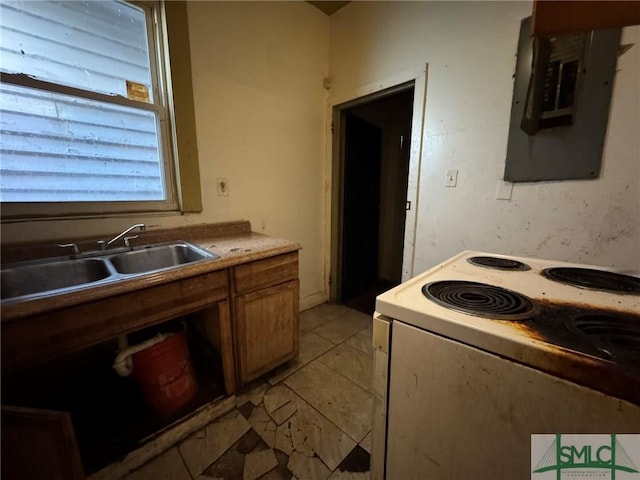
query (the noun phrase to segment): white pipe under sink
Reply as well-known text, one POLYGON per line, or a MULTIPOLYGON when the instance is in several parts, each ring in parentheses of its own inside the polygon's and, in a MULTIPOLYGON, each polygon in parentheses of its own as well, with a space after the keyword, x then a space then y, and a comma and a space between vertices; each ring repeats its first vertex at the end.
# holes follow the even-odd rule
POLYGON ((165 334, 159 334, 152 338, 144 342, 128 347, 128 342, 126 336, 123 335, 119 337, 118 341, 120 350, 114 361, 113 368, 120 376, 127 376, 131 374, 133 370, 132 355, 138 352, 161 342, 172 336, 174 333, 169 333, 165 334))

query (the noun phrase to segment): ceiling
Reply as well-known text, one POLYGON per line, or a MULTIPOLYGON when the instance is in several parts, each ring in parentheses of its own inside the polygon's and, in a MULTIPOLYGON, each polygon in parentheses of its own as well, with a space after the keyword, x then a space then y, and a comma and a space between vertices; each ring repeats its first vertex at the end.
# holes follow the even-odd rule
POLYGON ((309 3, 317 8, 329 16, 336 12, 350 2, 348 1, 309 1, 309 3))

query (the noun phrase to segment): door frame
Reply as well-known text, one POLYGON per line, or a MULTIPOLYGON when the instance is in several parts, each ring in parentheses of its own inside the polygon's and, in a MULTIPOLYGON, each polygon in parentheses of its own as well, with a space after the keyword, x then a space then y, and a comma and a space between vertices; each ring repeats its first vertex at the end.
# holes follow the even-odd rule
POLYGON ((407 192, 407 201, 412 206, 406 212, 403 248, 402 281, 406 281, 414 275, 415 246, 420 175, 423 152, 423 139, 427 85, 428 63, 420 68, 408 70, 366 85, 346 93, 333 95, 328 98, 327 127, 326 172, 325 205, 326 219, 325 223, 324 274, 325 296, 330 302, 338 299, 341 286, 342 193, 344 158, 344 110, 357 105, 374 101, 413 87, 414 93, 407 192))

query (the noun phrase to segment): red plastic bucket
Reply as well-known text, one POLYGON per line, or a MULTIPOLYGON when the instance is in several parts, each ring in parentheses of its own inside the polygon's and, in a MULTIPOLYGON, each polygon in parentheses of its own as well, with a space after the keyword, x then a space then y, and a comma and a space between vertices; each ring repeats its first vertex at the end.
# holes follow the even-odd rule
POLYGON ((144 400, 150 406, 159 414, 165 416, 174 412, 191 399, 197 391, 197 386, 184 332, 180 332, 173 335, 163 341, 132 355, 133 365, 133 375, 138 380, 144 400))

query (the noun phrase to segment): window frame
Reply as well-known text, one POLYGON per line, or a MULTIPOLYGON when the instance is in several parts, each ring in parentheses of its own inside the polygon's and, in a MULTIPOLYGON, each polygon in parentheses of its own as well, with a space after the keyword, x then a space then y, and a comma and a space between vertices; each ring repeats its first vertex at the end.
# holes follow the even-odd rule
MULTIPOLYGON (((172 75, 170 67, 170 44, 168 22, 173 23, 173 30, 182 37, 186 36, 187 49, 189 45, 185 2, 178 2, 178 22, 167 19, 168 11, 163 1, 134 1, 120 0, 143 10, 145 15, 153 97, 153 102, 144 102, 117 95, 110 95, 37 79, 23 73, 13 74, 0 72, 0 81, 4 83, 33 88, 116 105, 138 108, 156 113, 157 134, 160 138, 159 144, 166 199, 159 201, 107 201, 85 202, 2 202, 2 222, 46 218, 92 217, 149 213, 179 213, 183 211, 201 211, 197 154, 188 155, 189 165, 185 165, 184 170, 191 171, 197 182, 197 188, 192 197, 196 199, 185 209, 180 194, 184 189, 178 187, 183 183, 179 177, 181 169, 178 148, 175 104, 172 79, 179 77, 172 75)), ((192 138, 189 143, 195 144, 195 123, 191 117, 190 128, 183 129, 192 138)), ((192 105, 193 101, 191 82, 190 62, 186 62, 189 68, 187 91, 192 105)))

